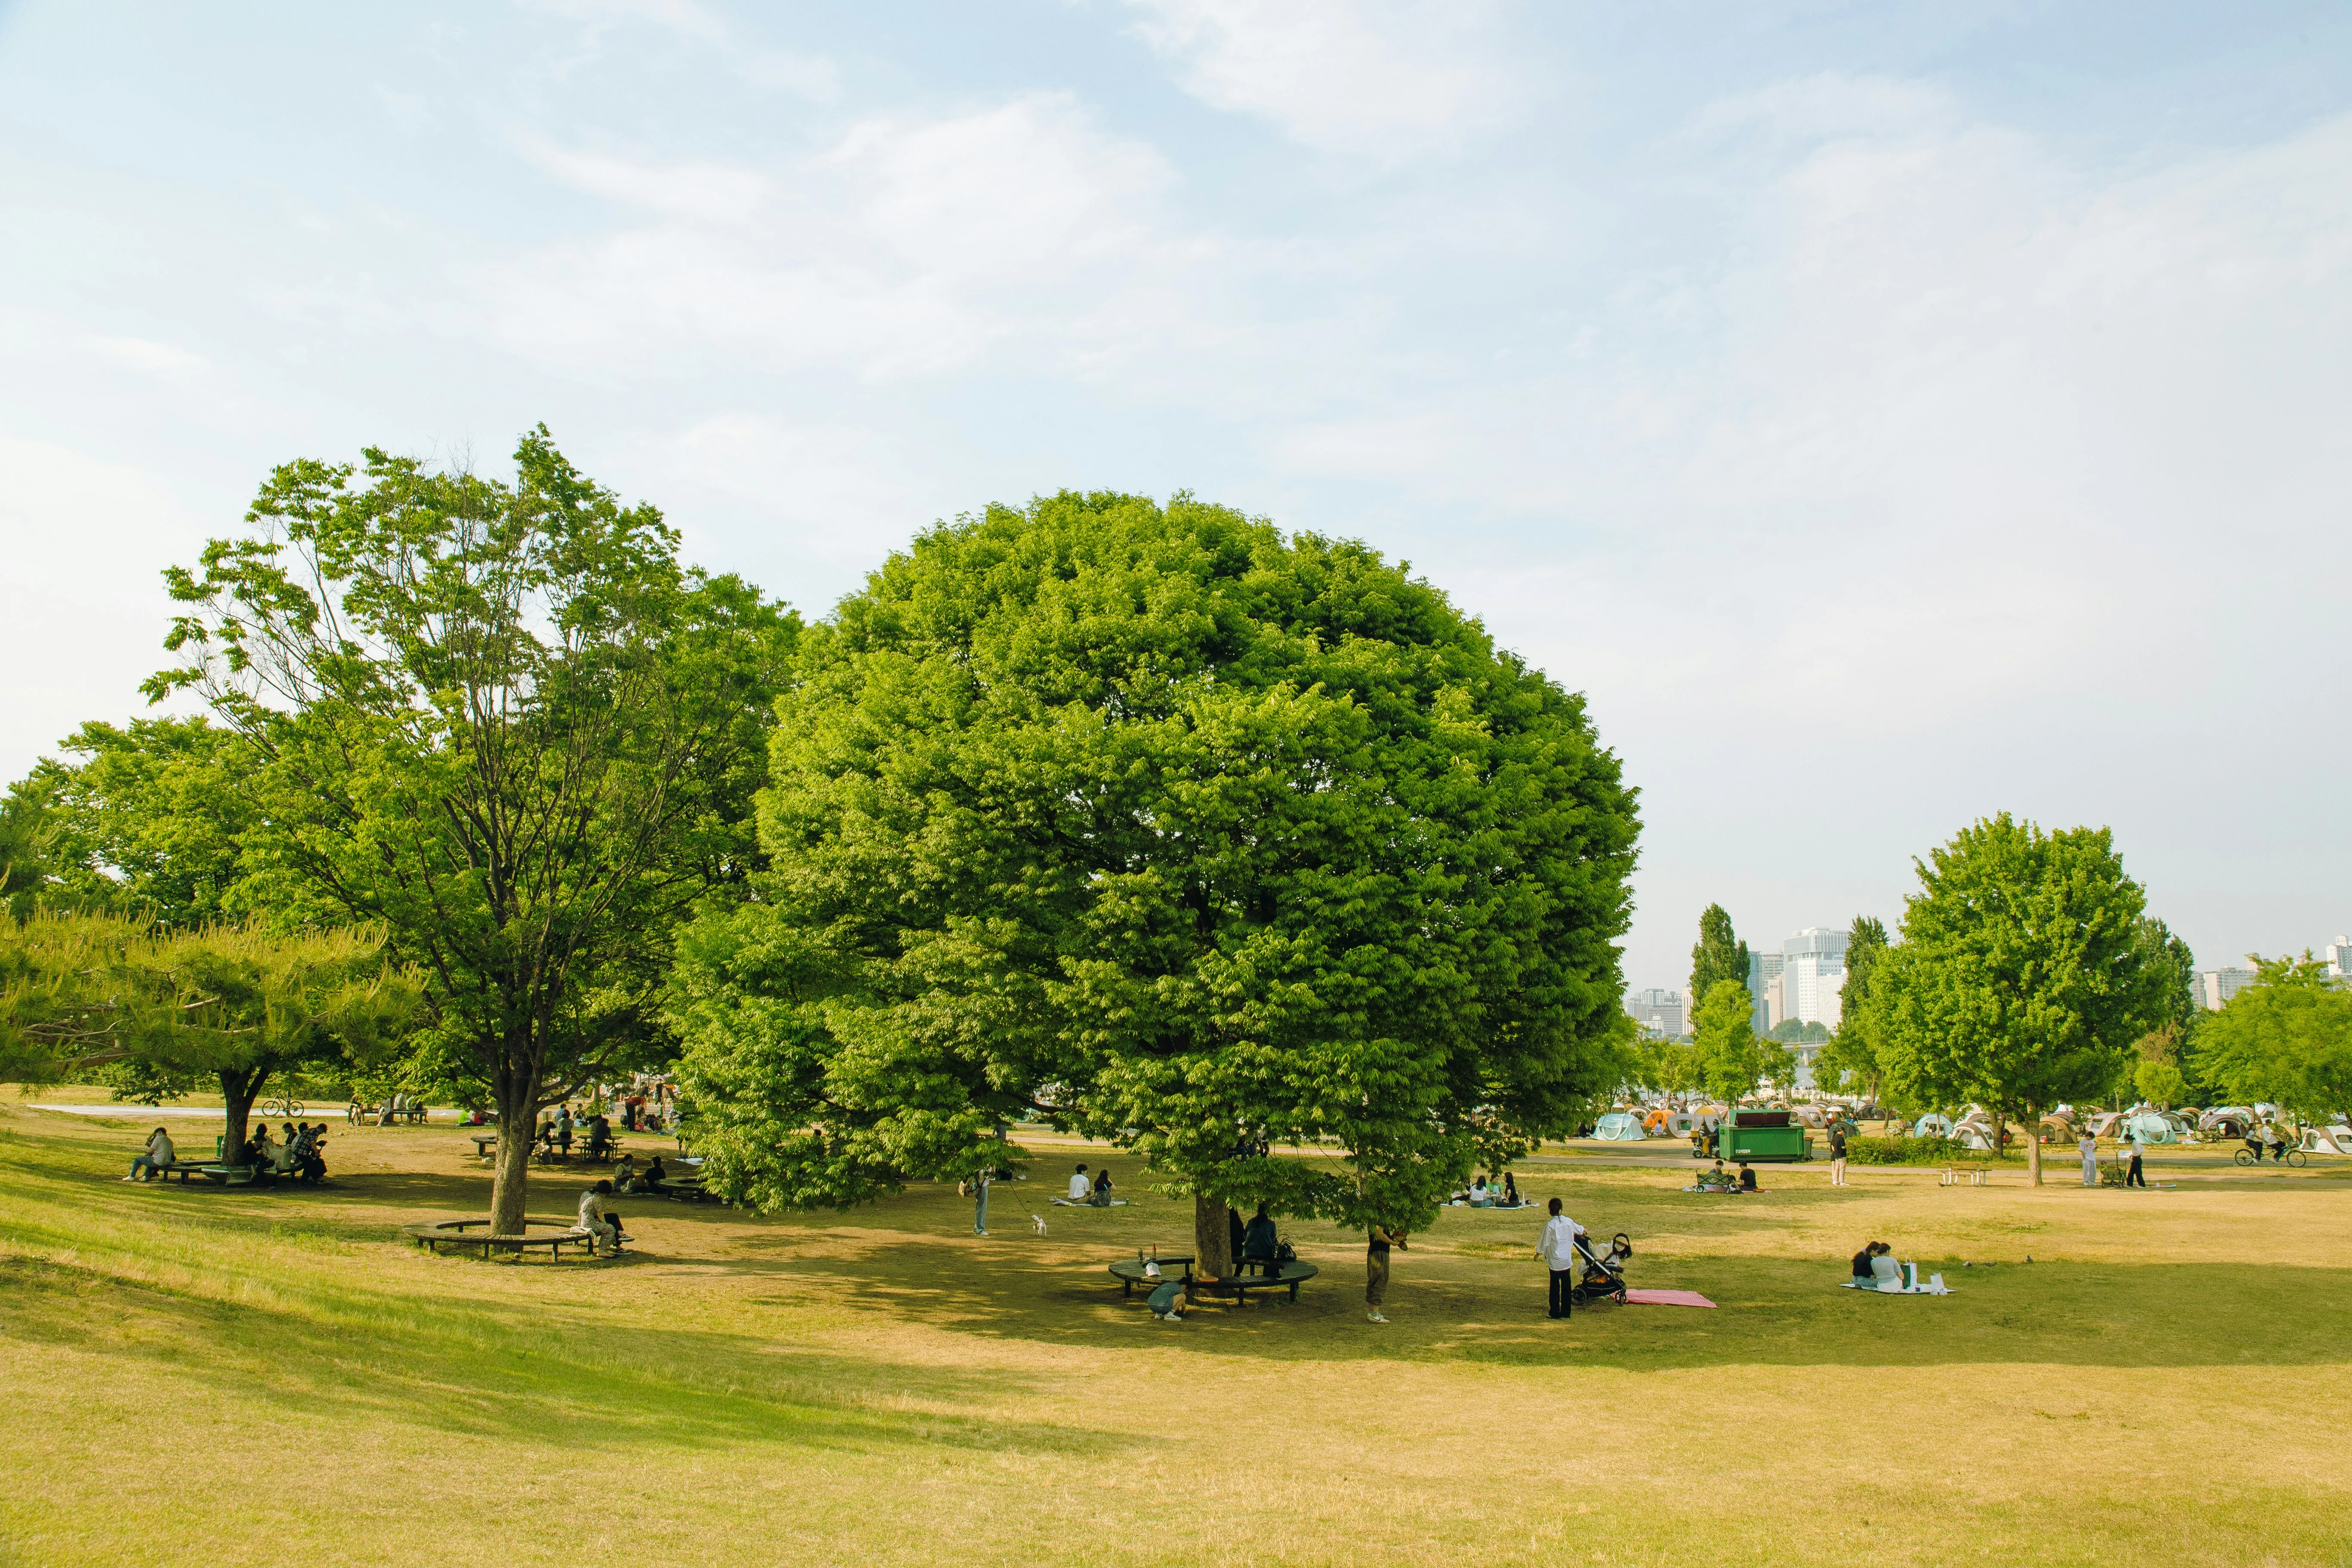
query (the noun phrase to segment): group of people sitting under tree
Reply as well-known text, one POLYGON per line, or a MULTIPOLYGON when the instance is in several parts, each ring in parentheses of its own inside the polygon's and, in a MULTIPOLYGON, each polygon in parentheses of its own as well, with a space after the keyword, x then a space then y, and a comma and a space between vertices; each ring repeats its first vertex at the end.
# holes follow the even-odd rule
POLYGON ((1506 1171, 1499 1182, 1491 1182, 1483 1174, 1476 1178, 1469 1188, 1451 1194, 1450 1202, 1478 1207, 1516 1208, 1523 1205, 1513 1173, 1506 1171))
MULTIPOLYGON (((539 1141, 546 1153, 569 1156, 576 1128, 584 1124, 575 1121, 569 1103, 557 1107, 555 1114, 542 1121, 539 1127, 539 1141)), ((614 1147, 609 1118, 601 1113, 586 1120, 586 1158, 593 1160, 604 1159, 614 1147)))
POLYGON ((659 1184, 667 1179, 667 1171, 660 1156, 656 1152, 641 1170, 637 1167, 634 1154, 623 1154, 612 1179, 614 1190, 625 1194, 643 1194, 657 1192, 659 1184))
MULTIPOLYGON (((268 1122, 257 1122, 255 1131, 226 1165, 250 1168, 257 1184, 282 1177, 315 1184, 326 1178, 326 1168, 322 1152, 327 1132, 326 1123, 283 1123, 283 1140, 273 1137, 268 1122)), ((165 1128, 158 1126, 151 1135, 142 1154, 134 1158, 125 1182, 152 1180, 164 1171, 181 1166, 175 1147, 165 1128)))

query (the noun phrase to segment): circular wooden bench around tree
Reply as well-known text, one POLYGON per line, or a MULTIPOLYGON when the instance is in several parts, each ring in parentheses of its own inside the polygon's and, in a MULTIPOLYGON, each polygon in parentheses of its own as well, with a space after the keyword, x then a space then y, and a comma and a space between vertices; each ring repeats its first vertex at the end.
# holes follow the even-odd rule
POLYGON ((421 1247, 437 1251, 445 1245, 479 1248, 485 1260, 498 1251, 510 1251, 519 1256, 528 1248, 547 1247, 551 1259, 560 1257, 562 1247, 571 1244, 593 1249, 593 1237, 585 1228, 543 1221, 526 1221, 524 1236, 504 1236, 490 1234, 491 1219, 485 1217, 422 1222, 401 1227, 421 1247))

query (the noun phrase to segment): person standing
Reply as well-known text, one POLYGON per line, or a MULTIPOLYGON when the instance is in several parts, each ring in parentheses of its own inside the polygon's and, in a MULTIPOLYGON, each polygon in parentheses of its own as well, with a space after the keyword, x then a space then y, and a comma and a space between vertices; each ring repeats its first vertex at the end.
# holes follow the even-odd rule
POLYGON ((2143 1173, 2143 1163, 2144 1144, 2136 1131, 2131 1137, 2128 1146, 2129 1161, 2126 1184, 2127 1187, 2136 1186, 2145 1189, 2147 1185, 2143 1173))
POLYGON ((1549 1271, 1549 1318, 1555 1320, 1569 1319, 1572 1314, 1572 1294, 1574 1283, 1575 1239, 1583 1228, 1563 1213, 1562 1200, 1555 1196, 1549 1203, 1549 1217, 1540 1236, 1538 1251, 1549 1271))
POLYGON ((986 1223, 992 1170, 984 1165, 972 1180, 975 1203, 973 1235, 987 1237, 986 1223))
POLYGON ((1406 1232, 1391 1232, 1379 1224, 1368 1227, 1367 1281, 1366 1294, 1368 1321, 1388 1322, 1381 1310, 1389 1285, 1391 1247, 1404 1247, 1406 1232))
POLYGON ((1846 1135, 1843 1123, 1840 1121, 1832 1122, 1829 1139, 1831 1155, 1830 1185, 1842 1186, 1846 1184, 1845 1176, 1847 1152, 1846 1135))
POLYGON ((2097 1154, 2096 1139, 2086 1130, 2078 1141, 2078 1151, 2081 1158, 2082 1184, 2085 1188, 2095 1188, 2098 1184, 2097 1154))

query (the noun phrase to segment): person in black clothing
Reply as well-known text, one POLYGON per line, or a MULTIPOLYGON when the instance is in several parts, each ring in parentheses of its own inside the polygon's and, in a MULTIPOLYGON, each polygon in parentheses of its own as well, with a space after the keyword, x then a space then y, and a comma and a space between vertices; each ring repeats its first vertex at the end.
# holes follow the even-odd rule
POLYGON ((1754 1193, 1759 1191, 1755 1175, 1751 1168, 1744 1162, 1739 1162, 1738 1167, 1738 1190, 1743 1193, 1754 1193))
POLYGON ((1843 1121, 1833 1121, 1831 1127, 1829 1140, 1831 1161, 1830 1182, 1832 1186, 1845 1186, 1845 1163, 1847 1156, 1847 1141, 1843 1121))
POLYGON ((1872 1264, 1874 1258, 1892 1249, 1885 1243, 1872 1241, 1853 1256, 1851 1261, 1853 1278, 1859 1282, 1873 1283, 1874 1279, 1872 1264))
POLYGON ((1091 1206, 1110 1206, 1113 1201, 1114 1178, 1106 1165, 1098 1171, 1091 1187, 1091 1194, 1088 1201, 1091 1206))
POLYGON ((1237 1210, 1228 1205, 1230 1256, 1237 1273, 1239 1263, 1244 1255, 1245 1240, 1245 1226, 1237 1210))
POLYGON ((1519 1206, 1522 1201, 1517 1188, 1513 1173, 1507 1170, 1504 1175, 1504 1191, 1503 1201, 1504 1206, 1515 1207, 1519 1206))
POLYGON ((1276 1226, 1270 1216, 1268 1205, 1261 1204, 1244 1229, 1240 1257, 1246 1262, 1259 1266, 1261 1273, 1273 1274, 1277 1272, 1276 1259, 1278 1245, 1276 1226))
POLYGON ((589 1123, 587 1154, 591 1160, 602 1159, 612 1148, 611 1126, 607 1117, 600 1113, 589 1123))

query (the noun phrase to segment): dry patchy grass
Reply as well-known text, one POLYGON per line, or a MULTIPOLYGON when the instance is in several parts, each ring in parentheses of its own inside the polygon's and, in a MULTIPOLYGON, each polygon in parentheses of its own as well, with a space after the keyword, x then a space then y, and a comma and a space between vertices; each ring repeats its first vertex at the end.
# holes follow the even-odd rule
MULTIPOLYGON (((774 1218, 628 1199, 637 1254, 612 1263, 492 1265, 408 1248, 397 1224, 485 1208, 488 1180, 450 1128, 335 1131, 332 1187, 255 1193, 119 1184, 143 1125, 9 1109, 0 1111, 0 1371, 14 1399, 0 1437, 0 1562, 145 1563, 260 1542, 271 1560, 407 1564, 484 1552, 508 1562, 1154 1563, 1192 1556, 1286 1563, 1822 1562, 2344 1563, 2352 1429, 2352 1184, 2335 1173, 2221 1174, 2150 1194, 2005 1184, 1944 1191, 1928 1172, 1854 1170, 1853 1188, 1830 1190, 1817 1169, 1767 1173, 1770 1193, 1745 1200, 1680 1194, 1683 1169, 1572 1162, 1530 1167, 1522 1184, 1593 1226, 1635 1236, 1637 1282, 1705 1290, 1720 1310, 1607 1308, 1547 1322, 1532 1215, 1453 1211, 1399 1257, 1387 1327, 1362 1320, 1360 1243, 1302 1225, 1294 1239, 1326 1272, 1299 1299, 1160 1325, 1101 1271, 1140 1244, 1183 1245, 1190 1209, 1150 1193, 1131 1160, 1108 1152, 1133 1205, 1106 1212, 1045 1207, 1074 1150, 1038 1144, 1038 1181, 997 1188, 992 1238, 970 1236, 970 1205, 931 1184, 861 1212, 774 1218), (1874 1235, 1948 1274, 1951 1299, 1870 1299, 1835 1289, 1847 1253, 1874 1235)), ((553 1175, 533 1208, 566 1215, 578 1179, 553 1175)))

